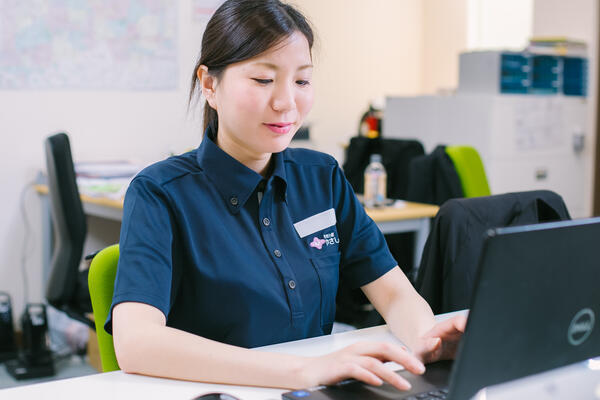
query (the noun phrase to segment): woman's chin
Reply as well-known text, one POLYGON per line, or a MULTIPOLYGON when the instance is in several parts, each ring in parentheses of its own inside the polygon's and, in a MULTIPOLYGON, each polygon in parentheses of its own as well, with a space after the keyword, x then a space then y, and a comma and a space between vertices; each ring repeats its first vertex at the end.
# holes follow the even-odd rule
POLYGON ((268 152, 271 153, 278 153, 283 151, 287 148, 288 148, 291 142, 293 136, 291 135, 285 135, 270 141, 269 149, 268 152))

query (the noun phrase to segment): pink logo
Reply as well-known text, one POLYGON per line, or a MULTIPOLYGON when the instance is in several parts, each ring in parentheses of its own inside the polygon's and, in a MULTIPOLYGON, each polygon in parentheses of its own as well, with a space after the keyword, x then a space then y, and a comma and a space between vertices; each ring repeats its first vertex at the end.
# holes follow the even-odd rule
POLYGON ((316 237, 314 237, 312 242, 310 243, 310 247, 313 247, 318 249, 321 250, 323 245, 326 241, 324 239, 320 239, 316 237))

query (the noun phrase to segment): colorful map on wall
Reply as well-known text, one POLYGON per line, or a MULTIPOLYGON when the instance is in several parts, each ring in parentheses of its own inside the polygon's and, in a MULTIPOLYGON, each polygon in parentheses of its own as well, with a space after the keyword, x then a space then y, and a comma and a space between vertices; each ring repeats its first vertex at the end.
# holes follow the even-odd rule
POLYGON ((29 89, 142 90, 168 90, 177 88, 178 72, 177 2, 171 0, 0 0, 0 89, 29 89))

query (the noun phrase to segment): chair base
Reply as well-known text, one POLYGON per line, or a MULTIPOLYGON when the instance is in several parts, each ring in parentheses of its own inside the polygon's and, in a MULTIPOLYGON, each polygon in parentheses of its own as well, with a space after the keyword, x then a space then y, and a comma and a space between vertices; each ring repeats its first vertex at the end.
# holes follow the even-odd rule
POLYGON ((11 360, 6 362, 6 370, 15 380, 21 380, 54 376, 55 374, 54 364, 51 357, 49 357, 42 362, 33 364, 21 358, 11 360))

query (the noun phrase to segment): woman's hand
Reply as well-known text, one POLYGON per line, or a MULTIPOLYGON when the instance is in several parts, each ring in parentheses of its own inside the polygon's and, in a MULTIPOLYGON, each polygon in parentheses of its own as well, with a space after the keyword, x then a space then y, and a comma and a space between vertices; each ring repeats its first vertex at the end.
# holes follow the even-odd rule
POLYGON ((309 387, 332 384, 349 378, 353 378, 375 386, 382 385, 384 381, 391 384, 400 390, 407 390, 411 388, 410 383, 383 364, 384 362, 392 361, 403 366, 407 370, 416 374, 422 374, 425 369, 421 361, 405 347, 397 344, 378 342, 358 342, 335 352, 323 356, 308 358, 302 366, 302 387, 309 387))
POLYGON ((455 358, 459 343, 466 326, 467 319, 464 315, 459 315, 438 323, 426 333, 419 338, 419 343, 414 350, 415 354, 425 363, 428 363, 443 360, 449 360, 455 358))

